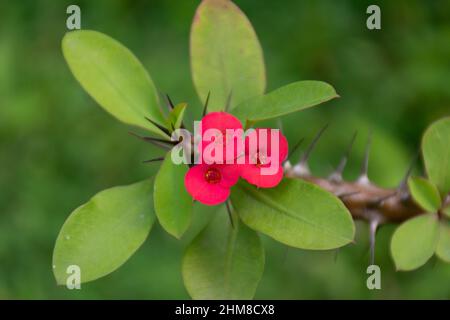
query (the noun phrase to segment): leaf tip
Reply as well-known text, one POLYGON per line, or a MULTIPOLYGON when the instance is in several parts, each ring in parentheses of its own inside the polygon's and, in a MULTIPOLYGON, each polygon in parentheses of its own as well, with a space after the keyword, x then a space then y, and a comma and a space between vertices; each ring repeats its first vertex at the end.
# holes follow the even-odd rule
POLYGON ((166 230, 167 232, 177 240, 181 240, 182 237, 184 233, 184 231, 170 231, 166 230))

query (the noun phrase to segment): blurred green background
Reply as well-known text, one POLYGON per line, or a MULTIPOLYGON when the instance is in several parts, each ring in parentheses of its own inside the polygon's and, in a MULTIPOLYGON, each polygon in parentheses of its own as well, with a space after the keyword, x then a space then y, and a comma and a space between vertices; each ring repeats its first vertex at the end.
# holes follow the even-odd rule
MULTIPOLYGON (((62 57, 60 42, 65 31, 66 6, 78 3, 82 12, 82 28, 101 31, 117 39, 131 49, 148 69, 159 91, 170 94, 175 102, 188 101, 191 120, 200 116, 200 104, 190 78, 188 43, 191 20, 199 1, 184 0, 154 1, 63 1, 41 0, 10 1, 2 0, 0 7, 0 299, 103 298, 174 299, 188 297, 181 280, 180 262, 184 247, 214 212, 198 209, 194 226, 181 242, 175 240, 156 225, 146 242, 126 264, 110 275, 73 291, 56 286, 51 267, 52 248, 60 228, 70 212, 97 192, 108 187, 137 181, 154 173, 159 164, 143 165, 140 161, 157 156, 160 152, 130 136, 126 127, 109 116, 85 93, 70 73, 62 57)), ((450 113, 450 1, 377 1, 382 11, 382 30, 371 31, 366 28, 366 7, 374 1, 335 1, 331 0, 263 1, 235 0, 254 25, 265 53, 269 91, 296 80, 311 79, 327 81, 335 87, 342 98, 283 119, 284 130, 292 145, 301 137, 311 138, 320 127, 329 122, 331 126, 311 158, 311 167, 317 175, 327 175, 338 161, 354 131, 360 132, 347 172, 347 178, 354 178, 360 166, 365 137, 370 129, 374 132, 369 174, 370 178, 383 186, 396 186, 421 142, 421 133, 433 121, 450 113)), ((319 298, 331 299, 378 298, 450 298, 450 267, 433 257, 425 266, 414 272, 395 272, 389 253, 389 240, 395 226, 383 226, 377 235, 376 262, 382 267, 382 291, 369 291, 366 287, 366 268, 369 260, 367 224, 357 223, 357 242, 337 251, 311 252, 285 247, 266 237, 266 269, 255 298, 286 299, 319 298)), ((416 172, 422 172, 420 162, 416 172)))

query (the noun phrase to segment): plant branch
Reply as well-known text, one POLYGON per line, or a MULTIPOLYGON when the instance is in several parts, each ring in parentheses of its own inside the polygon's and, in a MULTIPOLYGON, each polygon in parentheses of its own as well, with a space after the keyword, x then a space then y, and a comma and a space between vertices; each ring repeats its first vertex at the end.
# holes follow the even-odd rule
MULTIPOLYGON (((372 222, 374 214, 379 219, 379 223, 397 222, 401 222, 417 215, 425 213, 413 200, 409 193, 400 188, 396 189, 383 188, 376 186, 371 183, 360 183, 358 180, 353 182, 332 180, 307 175, 297 174, 293 168, 287 167, 284 172, 287 177, 304 179, 317 185, 339 197, 355 219, 360 219, 372 222)), ((443 207, 450 205, 450 197, 446 197, 443 207)))

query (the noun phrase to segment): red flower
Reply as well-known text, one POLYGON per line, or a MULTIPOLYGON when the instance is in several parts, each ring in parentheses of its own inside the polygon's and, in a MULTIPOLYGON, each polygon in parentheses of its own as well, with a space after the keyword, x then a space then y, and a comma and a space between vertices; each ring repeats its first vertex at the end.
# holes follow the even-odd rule
POLYGON ((268 188, 276 186, 283 177, 282 162, 286 159, 288 151, 288 144, 286 138, 276 129, 256 129, 250 132, 244 141, 243 127, 237 118, 225 112, 212 112, 202 118, 200 131, 202 143, 197 150, 201 153, 202 163, 191 167, 185 177, 185 185, 188 192, 195 200, 207 205, 215 205, 225 202, 230 194, 230 189, 238 180, 240 176, 259 187, 268 188))
POLYGON ((211 112, 204 116, 201 121, 201 131, 200 131, 202 142, 199 146, 199 150, 202 155, 202 162, 206 162, 207 164, 218 163, 233 163, 238 154, 242 153, 244 148, 243 129, 239 120, 231 114, 224 112, 211 112), (226 145, 230 146, 233 142, 235 147, 230 149, 227 155, 226 151, 226 145))
POLYGON ((282 163, 286 158, 288 154, 288 143, 286 139, 279 130, 258 128, 253 131, 246 137, 245 144, 245 164, 241 165, 241 177, 250 183, 263 188, 270 188, 278 185, 283 177, 283 170, 282 163))
POLYGON ((216 205, 225 202, 230 194, 230 187, 236 184, 239 178, 239 169, 237 165, 215 164, 211 165, 205 164, 200 164, 190 168, 185 177, 185 185, 187 190, 195 200, 207 205, 216 205))

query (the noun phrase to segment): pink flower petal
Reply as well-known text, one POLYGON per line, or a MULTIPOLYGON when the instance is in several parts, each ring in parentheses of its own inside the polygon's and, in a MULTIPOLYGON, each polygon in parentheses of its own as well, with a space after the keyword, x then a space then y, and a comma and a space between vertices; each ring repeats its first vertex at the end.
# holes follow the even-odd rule
POLYGON ((235 165, 218 165, 220 166, 215 166, 220 168, 222 175, 222 179, 221 184, 223 187, 227 187, 229 188, 233 186, 233 185, 237 183, 240 176, 241 170, 241 166, 235 165))
POLYGON ((259 187, 264 188, 271 188, 277 186, 281 181, 283 177, 283 170, 282 166, 279 166, 276 174, 270 175, 265 175, 261 174, 261 167, 257 165, 251 164, 242 165, 241 172, 241 177, 250 183, 259 187))
POLYGON ((269 188, 274 187, 279 184, 283 177, 282 162, 286 159, 288 152, 288 143, 285 137, 279 130, 275 131, 269 128, 257 128, 247 136, 245 147, 246 154, 245 159, 245 164, 241 166, 241 177, 248 181, 250 183, 262 188, 269 188), (272 134, 276 134, 278 138, 272 144, 272 134))
MULTIPOLYGON (((208 163, 225 163, 228 161, 233 161, 244 149, 242 125, 238 119, 229 113, 223 112, 212 112, 205 115, 201 121, 201 128, 202 144, 201 149, 199 146, 199 151, 201 151, 203 156, 202 160, 208 163), (215 130, 222 135, 219 139, 213 135, 207 138, 208 130, 215 130), (234 148, 227 155, 226 150, 226 146, 234 142, 234 148), (229 136, 230 130, 241 130, 239 131, 234 131, 236 136, 229 136), (221 150, 221 154, 216 155, 214 151, 216 145, 218 150, 221 150)), ((214 133, 214 131, 210 131, 209 133, 214 133)))
POLYGON ((230 194, 230 187, 238 181, 240 171, 236 166, 228 165, 213 165, 201 164, 190 168, 185 177, 185 185, 188 192, 195 200, 207 205, 216 205, 226 201, 230 194))
POLYGON ((211 129, 212 128, 220 130, 218 131, 223 131, 227 129, 242 129, 242 125, 238 119, 232 115, 228 113, 220 111, 221 112, 212 112, 207 114, 203 117, 201 121, 203 130, 211 129))
POLYGON ((279 162, 280 164, 287 158, 288 152, 288 143, 286 137, 278 129, 278 139, 274 145, 272 145, 272 132, 275 132, 274 129, 268 128, 257 128, 249 134, 246 138, 245 145, 245 151, 247 155, 246 163, 250 163, 250 159, 255 156, 252 152, 260 152, 270 157, 278 153, 279 162), (257 143, 252 147, 249 143, 257 143), (263 130, 265 130, 265 134, 262 134, 263 130))

